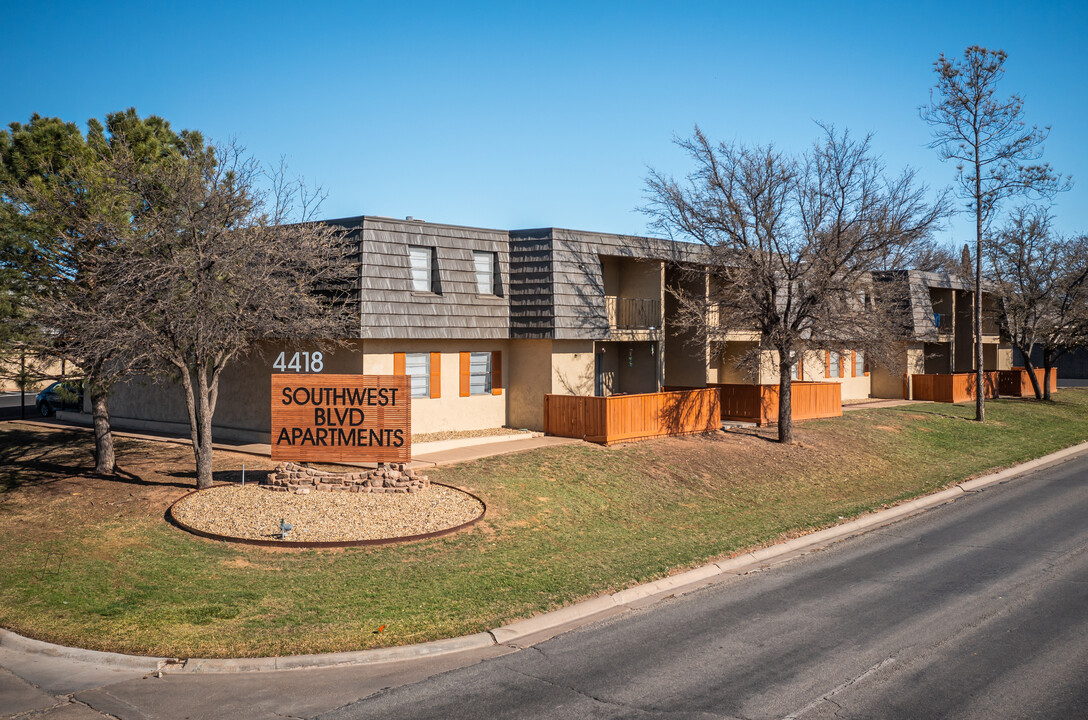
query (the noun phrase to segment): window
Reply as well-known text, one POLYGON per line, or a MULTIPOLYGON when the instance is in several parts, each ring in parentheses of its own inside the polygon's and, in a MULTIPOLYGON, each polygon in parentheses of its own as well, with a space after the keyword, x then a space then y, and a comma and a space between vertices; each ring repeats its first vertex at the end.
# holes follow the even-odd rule
POLYGON ((833 378, 841 378, 841 362, 840 353, 838 352, 829 351, 827 355, 827 372, 826 377, 833 378))
POLYGON ((495 266, 496 252, 473 251, 473 257, 477 289, 478 294, 495 295, 495 266))
POLYGON ((803 362, 803 356, 796 358, 794 363, 791 367, 790 376, 792 380, 797 381, 803 380, 803 372, 802 368, 803 362))
POLYGON ((430 397, 430 353, 405 353, 405 374, 411 376, 411 395, 413 399, 430 397))
POLYGON ((466 397, 473 395, 502 395, 502 354, 500 350, 491 352, 460 352, 460 397, 466 397))
POLYGON ((492 389, 491 378, 491 352, 472 352, 470 356, 469 381, 469 391, 470 395, 491 394, 492 389))
POLYGON ((441 356, 440 352, 422 353, 408 353, 398 352, 393 354, 393 374, 398 376, 409 375, 411 379, 411 398, 441 398, 441 356))
POLYGON ((418 292, 435 292, 434 285, 435 248, 409 245, 408 250, 412 289, 418 292))
POLYGON ((856 377, 863 377, 866 371, 865 366, 864 351, 856 351, 854 355, 854 362, 853 375, 856 377))

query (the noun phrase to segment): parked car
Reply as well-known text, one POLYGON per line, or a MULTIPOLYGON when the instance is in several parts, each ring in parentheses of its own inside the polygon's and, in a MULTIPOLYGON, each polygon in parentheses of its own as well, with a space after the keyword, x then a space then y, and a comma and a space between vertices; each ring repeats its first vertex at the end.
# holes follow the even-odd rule
POLYGON ((48 417, 54 415, 57 410, 73 409, 78 410, 82 408, 83 400, 83 384, 81 380, 56 381, 37 394, 36 404, 41 417, 48 417))

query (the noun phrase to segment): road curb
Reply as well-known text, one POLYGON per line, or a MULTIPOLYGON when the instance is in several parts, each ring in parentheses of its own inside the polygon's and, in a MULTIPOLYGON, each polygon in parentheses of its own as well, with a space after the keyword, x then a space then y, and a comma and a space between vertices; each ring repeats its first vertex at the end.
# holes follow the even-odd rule
POLYGON ((188 659, 175 666, 167 666, 166 671, 170 673, 221 673, 254 672, 378 664, 431 657, 490 647, 496 644, 492 634, 485 632, 472 635, 434 641, 414 645, 335 653, 262 658, 216 659, 188 659))
POLYGON ((25 637, 5 629, 0 629, 0 647, 26 654, 43 655, 122 670, 148 673, 155 672, 174 660, 173 659, 98 651, 58 645, 25 637))
POLYGON ((741 575, 894 522, 996 484, 1059 462, 1088 451, 1088 441, 985 476, 964 481, 944 490, 857 518, 848 522, 702 566, 610 594, 588 599, 562 608, 476 634, 406 646, 324 654, 261 658, 211 659, 179 659, 129 655, 66 647, 24 637, 0 628, 0 646, 26 653, 47 655, 142 672, 187 673, 240 673, 390 663, 482 649, 499 645, 514 645, 527 639, 536 642, 559 633, 587 624, 607 614, 629 611, 669 596, 684 594, 732 576, 741 575))

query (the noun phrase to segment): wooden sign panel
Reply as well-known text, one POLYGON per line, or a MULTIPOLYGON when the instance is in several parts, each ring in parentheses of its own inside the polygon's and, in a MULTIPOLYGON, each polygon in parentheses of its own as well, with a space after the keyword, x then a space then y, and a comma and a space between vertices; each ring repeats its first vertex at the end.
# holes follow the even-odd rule
POLYGON ((411 394, 409 376, 337 374, 292 374, 271 375, 271 459, 275 461, 320 462, 410 462, 411 394))

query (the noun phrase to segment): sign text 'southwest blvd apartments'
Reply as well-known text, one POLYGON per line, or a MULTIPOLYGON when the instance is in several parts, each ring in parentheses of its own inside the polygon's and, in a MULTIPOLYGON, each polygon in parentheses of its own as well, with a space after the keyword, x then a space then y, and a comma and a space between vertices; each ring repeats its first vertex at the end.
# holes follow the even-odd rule
POLYGON ((411 458, 410 427, 410 378, 406 376, 315 374, 272 374, 271 382, 271 459, 304 462, 408 462, 411 458))

